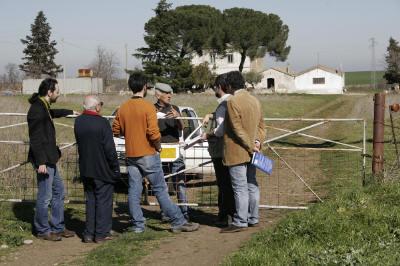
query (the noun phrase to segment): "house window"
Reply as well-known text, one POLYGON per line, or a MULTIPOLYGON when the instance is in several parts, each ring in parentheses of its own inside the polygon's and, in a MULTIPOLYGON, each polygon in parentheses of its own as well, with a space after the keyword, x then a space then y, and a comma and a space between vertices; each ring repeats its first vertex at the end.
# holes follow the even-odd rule
POLYGON ((321 78, 313 78, 313 84, 325 84, 325 78, 323 77, 319 77, 321 78))
POLYGON ((214 53, 210 53, 210 62, 211 64, 215 64, 216 54, 214 53))
POLYGON ((229 54, 227 55, 228 61, 228 63, 233 63, 234 62, 233 55, 234 54, 229 54))

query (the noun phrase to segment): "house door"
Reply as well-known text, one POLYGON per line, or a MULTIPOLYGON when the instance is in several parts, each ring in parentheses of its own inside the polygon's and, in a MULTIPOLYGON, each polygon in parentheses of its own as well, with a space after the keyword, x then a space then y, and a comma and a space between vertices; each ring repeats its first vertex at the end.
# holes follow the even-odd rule
POLYGON ((269 89, 273 89, 275 86, 275 82, 274 78, 268 78, 267 81, 267 88, 269 89))

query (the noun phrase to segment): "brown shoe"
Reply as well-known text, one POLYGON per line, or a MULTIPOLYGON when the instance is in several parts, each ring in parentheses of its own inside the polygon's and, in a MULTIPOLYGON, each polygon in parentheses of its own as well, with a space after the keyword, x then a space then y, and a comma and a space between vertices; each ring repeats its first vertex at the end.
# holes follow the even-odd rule
POLYGON ((48 234, 38 234, 37 237, 39 239, 51 241, 60 241, 62 240, 61 236, 56 235, 51 233, 46 233, 48 234))
POLYGON ((231 225, 225 228, 221 229, 220 233, 233 233, 240 232, 246 230, 247 227, 240 227, 233 225, 231 225))
POLYGON ((111 236, 105 236, 107 237, 99 238, 95 238, 95 242, 98 243, 102 243, 106 241, 113 240, 113 237, 111 236))
POLYGON ((64 230, 64 231, 58 233, 54 233, 52 232, 51 234, 66 238, 74 237, 75 236, 75 232, 65 229, 64 230))

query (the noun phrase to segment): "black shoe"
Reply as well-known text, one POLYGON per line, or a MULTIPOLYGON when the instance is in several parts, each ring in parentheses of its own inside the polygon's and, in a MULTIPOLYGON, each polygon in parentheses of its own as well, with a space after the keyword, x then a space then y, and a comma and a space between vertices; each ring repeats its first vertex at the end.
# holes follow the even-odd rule
POLYGON ((228 219, 227 218, 223 219, 225 218, 217 218, 219 219, 215 220, 214 225, 218 227, 222 227, 221 228, 229 226, 228 221, 228 219))
POLYGON ((252 224, 248 223, 248 227, 259 227, 259 223, 252 224))
POLYGON ((92 236, 83 236, 82 241, 84 243, 93 243, 94 241, 92 236))
POLYGON ((49 233, 45 234, 39 234, 38 233, 37 238, 44 240, 53 241, 60 241, 62 240, 61 236, 55 234, 49 233))
POLYGON ((247 227, 240 227, 233 225, 231 225, 225 228, 221 229, 220 233, 233 233, 240 232, 246 230, 247 227))

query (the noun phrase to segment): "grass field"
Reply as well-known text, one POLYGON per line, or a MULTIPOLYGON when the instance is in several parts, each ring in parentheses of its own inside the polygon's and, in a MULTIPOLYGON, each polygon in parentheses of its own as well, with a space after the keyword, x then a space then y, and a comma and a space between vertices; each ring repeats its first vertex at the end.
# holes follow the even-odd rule
MULTIPOLYGON (((395 250, 399 247, 400 217, 400 186, 379 186, 371 183, 367 188, 360 187, 359 183, 353 185, 350 181, 359 180, 360 174, 359 164, 355 167, 339 165, 332 169, 326 165, 333 157, 326 157, 322 154, 316 167, 327 170, 325 174, 335 180, 329 190, 330 197, 322 204, 317 204, 307 211, 292 214, 274 229, 260 232, 238 252, 226 260, 227 265, 280 265, 295 264, 299 265, 312 264, 372 264, 389 255, 388 264, 399 259, 395 250), (351 178, 336 181, 334 177, 347 175, 351 178), (394 214, 389 207, 392 203, 394 207, 394 214)), ((354 108, 361 98, 353 96, 274 95, 273 95, 257 97, 262 103, 265 117, 351 117, 361 115, 370 121, 371 109, 366 108, 354 113, 354 108)), ((171 235, 162 230, 149 230, 144 236, 124 234, 111 242, 96 248, 76 264, 91 265, 132 265, 149 252, 149 248, 157 246, 158 240, 171 235)), ((23 228, 19 231, 12 230, 10 234, 3 234, 0 244, 7 244, 14 247, 21 245, 23 239, 30 236, 31 227, 29 218, 32 214, 32 206, 28 206, 24 213, 23 205, 7 204, 0 205, 4 214, 0 216, 0 233, 5 232, 10 228, 23 228), (16 206, 23 209, 16 212, 16 206), (25 219, 19 215, 25 213, 25 219)), ((194 107, 201 116, 214 110, 217 104, 215 97, 208 95, 174 95, 174 104, 194 107)), ((12 110, 22 112, 27 110, 26 98, 0 98, 0 113, 12 110)), ((54 108, 71 108, 79 110, 82 96, 73 95, 61 98, 54 108)), ((103 96, 105 104, 104 114, 108 114, 129 96, 103 96)), ((343 136, 342 132, 348 132, 352 129, 345 125, 329 127, 327 134, 333 138, 343 136)), ((83 208, 68 204, 69 213, 82 222, 84 218, 83 208)), ((361 135, 349 132, 343 140, 359 144, 361 135)), ((10 131, 6 136, 23 138, 25 133, 10 131)), ((348 164, 353 160, 339 154, 339 159, 348 164)), ((163 227, 157 219, 149 222, 156 227, 163 227)), ((57 141, 71 140, 63 133, 57 141)), ((63 123, 72 124, 72 120, 64 119, 63 123)), ((57 127, 58 131, 63 127, 57 127)), ((4 255, 8 251, 2 251, 4 255)))
MULTIPOLYGON (((359 71, 355 72, 345 72, 345 86, 362 85, 367 85, 371 84, 371 72, 369 71, 359 71)), ((383 76, 384 75, 384 71, 376 71, 376 84, 385 84, 383 76)))
MULTIPOLYGON (((400 257, 398 250, 400 246, 400 197, 399 168, 394 172, 388 173, 387 182, 382 184, 370 174, 371 161, 367 160, 366 186, 362 187, 358 184, 349 182, 357 179, 341 179, 336 177, 344 174, 350 176, 358 176, 360 170, 357 166, 351 169, 338 165, 329 173, 332 178, 330 189, 330 197, 326 199, 324 203, 313 205, 309 210, 292 214, 283 219, 276 228, 258 233, 238 252, 226 259, 225 265, 398 265, 400 257)), ((388 169, 391 165, 394 155, 392 137, 388 129, 385 134, 385 162, 388 169)), ((350 132, 347 137, 357 142, 358 137, 350 132)), ((350 131, 344 127, 333 128, 337 132, 350 131)), ((371 136, 372 124, 370 120, 367 136, 371 136)), ((322 158, 320 166, 323 170, 326 161, 322 158)), ((368 154, 371 150, 372 142, 368 141, 368 154)), ((397 101, 395 98, 389 101, 397 101)), ((387 124, 390 124, 387 117, 387 124)))

